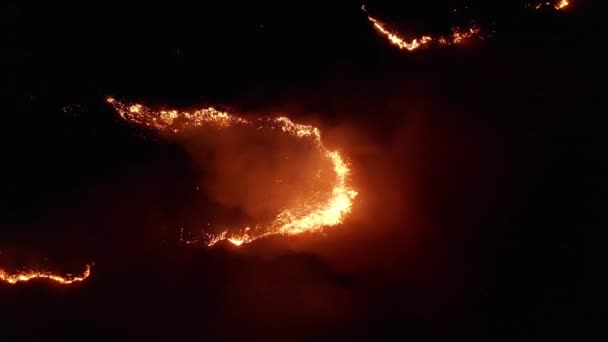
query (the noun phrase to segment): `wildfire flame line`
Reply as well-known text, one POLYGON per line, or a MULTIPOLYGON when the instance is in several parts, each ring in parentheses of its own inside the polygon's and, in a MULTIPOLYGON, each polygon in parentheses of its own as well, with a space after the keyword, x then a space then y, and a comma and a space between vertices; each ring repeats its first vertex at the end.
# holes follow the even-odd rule
POLYGON ((242 229, 237 233, 230 233, 227 229, 218 234, 205 234, 205 242, 209 247, 221 241, 228 241, 234 245, 239 246, 270 235, 295 235, 307 232, 318 232, 325 227, 339 225, 351 211, 354 199, 358 193, 349 184, 350 168, 338 151, 330 151, 323 144, 320 131, 317 127, 295 123, 286 117, 266 117, 255 120, 250 120, 217 110, 212 107, 191 112, 182 112, 174 110, 157 112, 138 104, 128 105, 108 97, 107 102, 111 104, 121 117, 130 122, 162 131, 178 133, 190 127, 199 127, 207 125, 214 125, 221 128, 237 125, 250 126, 257 129, 279 129, 283 132, 298 138, 309 139, 324 158, 331 162, 335 176, 333 187, 325 200, 311 200, 296 207, 283 210, 276 216, 273 222, 266 226, 259 225, 242 229))
MULTIPOLYGON (((402 50, 414 51, 420 48, 429 46, 434 43, 441 46, 456 45, 474 37, 479 37, 481 33, 481 29, 477 26, 473 26, 465 30, 453 28, 451 36, 443 36, 436 38, 429 35, 424 35, 418 38, 411 39, 409 41, 386 28, 384 24, 369 14, 364 4, 362 8, 369 20, 377 31, 387 37, 390 42, 402 50)), ((563 10, 571 4, 568 0, 560 0, 553 2, 541 2, 530 6, 537 10, 546 7, 552 7, 556 10, 563 10)))
POLYGON ((91 266, 86 264, 85 271, 79 276, 71 276, 73 275, 62 276, 48 272, 42 271, 27 271, 11 274, 0 268, 0 281, 2 281, 11 284, 15 284, 19 282, 27 282, 34 279, 47 279, 53 281, 62 285, 72 285, 70 284, 81 282, 87 279, 91 274, 91 266))
POLYGON ((422 47, 428 46, 432 43, 444 46, 459 44, 480 34, 481 30, 478 26, 473 26, 465 30, 453 28, 451 36, 443 36, 436 38, 428 35, 424 35, 419 38, 415 38, 408 41, 398 35, 397 33, 389 31, 379 20, 369 15, 364 4, 361 9, 367 14, 368 19, 373 25, 376 30, 388 38, 391 43, 403 50, 413 51, 422 47))

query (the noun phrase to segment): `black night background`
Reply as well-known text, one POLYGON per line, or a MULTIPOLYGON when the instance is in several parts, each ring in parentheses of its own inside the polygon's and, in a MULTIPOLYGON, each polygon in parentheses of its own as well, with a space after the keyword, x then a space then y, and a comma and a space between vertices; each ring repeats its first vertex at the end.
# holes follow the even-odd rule
POLYGON ((606 228, 605 93, 605 22, 597 3, 575 0, 564 11, 526 9, 526 1, 366 1, 368 11, 405 35, 440 34, 475 21, 489 35, 454 46, 402 52, 372 28, 358 1, 270 1, 121 4, 3 3, 0 7, 1 126, 0 269, 13 271, 39 267, 63 274, 81 272, 84 265, 93 263, 90 279, 67 287, 43 280, 14 284, 0 283, 0 330, 4 340, 87 340, 97 338, 154 338, 176 340, 224 340, 379 339, 438 340, 457 337, 515 341, 534 337, 569 336, 583 340, 607 333, 601 313, 606 307, 602 229, 606 228), (284 113, 295 121, 320 126, 326 145, 347 155, 358 194, 352 212, 342 225, 327 228, 323 234, 266 238, 238 247, 225 243, 210 247, 179 241, 183 234, 200 234, 206 225, 239 213, 240 207, 222 207, 208 191, 208 170, 185 144, 123 121, 105 101, 108 96, 161 108, 198 108, 214 106, 249 115, 284 113))

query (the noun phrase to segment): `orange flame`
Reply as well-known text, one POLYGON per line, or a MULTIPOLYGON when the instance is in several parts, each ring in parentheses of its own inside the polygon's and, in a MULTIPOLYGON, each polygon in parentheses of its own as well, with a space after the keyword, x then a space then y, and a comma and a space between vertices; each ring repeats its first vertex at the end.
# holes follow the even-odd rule
MULTIPOLYGON (((377 31, 386 36, 391 43, 403 50, 413 51, 425 46, 429 46, 433 43, 444 46, 459 44, 467 40, 480 35, 481 30, 478 26, 473 26, 465 30, 454 28, 451 36, 434 38, 434 37, 428 35, 424 35, 419 38, 415 38, 408 41, 398 35, 398 34, 387 29, 384 24, 377 19, 369 15, 369 14, 364 4, 362 9, 366 14, 369 20, 377 31)), ((562 10, 569 6, 570 2, 567 0, 559 0, 554 2, 543 2, 528 6, 538 10, 545 7, 552 7, 556 10, 562 10)))
MULTIPOLYGON (((409 51, 413 51, 422 47, 427 46, 434 42, 439 45, 445 46, 459 44, 470 38, 477 36, 481 33, 481 28, 474 26, 465 30, 453 29, 451 36, 444 37, 444 36, 435 38, 428 35, 424 35, 419 38, 416 38, 408 41, 401 37, 396 33, 389 31, 380 21, 373 17, 368 15, 368 19, 373 25, 376 30, 388 38, 389 41, 400 49, 405 49, 409 51)), ((362 9, 367 15, 368 13, 364 5, 363 4, 362 9)))
POLYGON ((41 271, 33 271, 21 272, 13 274, 10 274, 2 269, 0 269, 0 281, 2 281, 11 284, 15 284, 19 282, 27 282, 34 279, 47 279, 53 281, 62 285, 68 285, 86 280, 90 276, 91 272, 91 266, 86 264, 85 270, 82 275, 78 276, 74 276, 70 275, 64 276, 57 275, 49 272, 41 271))
POLYGON ((560 10, 565 8, 569 6, 569 1, 567 0, 561 0, 560 2, 555 5, 555 9, 560 10))
POLYGON ((556 10, 560 10, 564 9, 570 5, 570 2, 567 0, 560 0, 556 2, 550 2, 538 3, 533 7, 537 10, 538 10, 545 7, 552 7, 556 10))
POLYGON ((211 246, 221 241, 227 241, 237 246, 251 242, 260 238, 272 235, 295 235, 307 232, 317 232, 326 227, 341 224, 351 211, 354 199, 358 193, 349 184, 350 168, 339 152, 328 150, 323 144, 320 131, 317 127, 295 123, 286 117, 267 117, 256 120, 250 120, 217 110, 212 107, 191 112, 165 111, 155 112, 146 107, 137 104, 129 106, 109 97, 106 101, 111 104, 121 117, 130 122, 164 131, 178 133, 190 127, 198 127, 206 125, 214 125, 218 127, 229 127, 235 125, 252 126, 257 129, 278 129, 285 133, 298 138, 307 139, 312 142, 320 154, 332 164, 335 177, 331 192, 321 200, 314 198, 296 207, 282 210, 268 226, 247 227, 234 234, 229 234, 228 228, 218 234, 209 234, 205 236, 207 245, 211 246))

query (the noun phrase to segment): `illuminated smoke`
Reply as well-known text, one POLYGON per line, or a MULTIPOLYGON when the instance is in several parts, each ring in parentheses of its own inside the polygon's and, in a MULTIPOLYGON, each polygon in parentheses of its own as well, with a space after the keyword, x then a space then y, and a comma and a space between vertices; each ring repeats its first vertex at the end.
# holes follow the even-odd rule
POLYGON ((85 280, 90 276, 91 272, 91 266, 86 264, 85 271, 79 276, 74 276, 70 275, 62 276, 49 272, 43 271, 25 271, 11 274, 0 268, 0 281, 2 281, 11 284, 15 284, 21 282, 27 282, 31 280, 38 279, 47 279, 62 285, 69 285, 75 283, 81 282, 85 280))
POLYGON ((173 110, 167 111, 155 111, 138 104, 128 105, 108 97, 107 102, 111 104, 121 117, 130 122, 143 126, 174 133, 183 132, 186 128, 209 126, 224 128, 236 126, 249 127, 256 130, 279 130, 285 134, 310 142, 323 158, 331 165, 334 176, 331 188, 327 193, 320 193, 305 201, 287 209, 281 210, 270 224, 250 226, 241 229, 236 233, 230 233, 231 229, 226 229, 217 234, 206 234, 203 239, 207 245, 211 246, 221 241, 227 241, 237 246, 251 242, 260 238, 272 235, 296 235, 308 232, 319 232, 325 227, 341 224, 351 211, 354 199, 358 193, 349 184, 350 168, 338 151, 330 151, 323 144, 320 131, 317 127, 295 123, 286 117, 266 117, 255 120, 250 120, 211 108, 203 109, 192 112, 185 112, 173 110))

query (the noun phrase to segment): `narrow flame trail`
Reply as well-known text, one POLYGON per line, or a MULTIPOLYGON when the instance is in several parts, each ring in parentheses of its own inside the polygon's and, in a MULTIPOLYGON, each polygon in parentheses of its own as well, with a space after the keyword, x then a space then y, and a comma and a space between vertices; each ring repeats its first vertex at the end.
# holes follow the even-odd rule
POLYGON ((48 272, 42 271, 27 271, 11 274, 0 268, 0 281, 2 281, 11 284, 15 284, 19 282, 27 282, 31 280, 38 279, 47 279, 62 285, 72 285, 70 284, 81 282, 87 279, 91 274, 91 266, 86 264, 85 271, 79 276, 71 276, 73 275, 62 276, 48 272))
POLYGON ((190 127, 213 126, 223 128, 239 125, 251 127, 258 130, 280 130, 286 134, 312 142, 322 157, 327 159, 333 167, 335 178, 331 191, 320 198, 315 198, 300 204, 296 207, 282 210, 268 226, 257 225, 252 227, 246 227, 236 233, 232 233, 227 229, 218 234, 206 234, 205 242, 209 247, 221 241, 228 241, 234 245, 239 246, 270 235, 296 235, 308 232, 319 232, 325 227, 341 224, 351 211, 354 199, 358 194, 349 184, 350 169, 339 152, 327 150, 322 141, 320 130, 316 127, 294 123, 288 117, 266 117, 255 120, 250 120, 211 108, 203 109, 192 112, 181 112, 174 110, 157 112, 138 104, 128 105, 111 98, 106 101, 111 104, 121 117, 130 122, 162 131, 179 133, 190 127))
MULTIPOLYGON (((424 35, 420 37, 407 40, 395 32, 393 32, 386 28, 386 25, 370 15, 363 4, 362 9, 365 13, 375 29, 384 36, 394 45, 403 50, 413 51, 424 47, 428 47, 432 45, 447 46, 460 44, 467 40, 477 37, 481 38, 482 30, 476 25, 464 30, 457 28, 452 29, 452 34, 449 36, 434 37, 429 35, 424 35)), ((528 5, 537 10, 548 7, 552 7, 556 10, 562 10, 568 7, 571 3, 567 0, 559 0, 551 2, 541 2, 528 5)))
POLYGON ((409 41, 399 36, 397 33, 389 31, 379 20, 369 15, 364 5, 363 4, 362 9, 367 15, 369 20, 373 25, 376 30, 388 38, 391 43, 403 50, 413 51, 426 46, 433 44, 444 46, 460 44, 467 40, 480 35, 481 30, 478 26, 473 26, 465 30, 454 28, 450 36, 433 37, 429 35, 424 35, 418 38, 411 39, 409 41))

